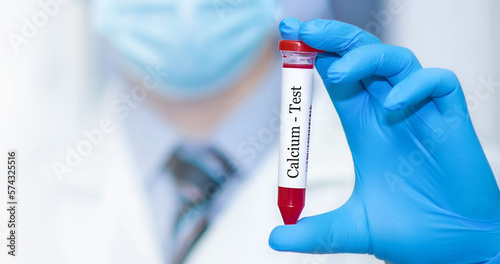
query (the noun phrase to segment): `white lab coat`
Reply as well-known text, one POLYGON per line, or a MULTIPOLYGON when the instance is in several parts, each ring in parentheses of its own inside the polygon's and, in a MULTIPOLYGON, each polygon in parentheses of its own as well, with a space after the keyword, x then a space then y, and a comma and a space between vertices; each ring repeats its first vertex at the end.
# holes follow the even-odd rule
POLYGON ((20 226, 20 257, 21 263, 163 263, 158 240, 154 233, 149 205, 138 177, 140 173, 132 160, 122 131, 118 130, 113 133, 71 173, 59 179, 49 171, 42 184, 23 190, 21 219, 26 220, 25 224, 20 226), (28 232, 28 225, 37 226, 28 232))

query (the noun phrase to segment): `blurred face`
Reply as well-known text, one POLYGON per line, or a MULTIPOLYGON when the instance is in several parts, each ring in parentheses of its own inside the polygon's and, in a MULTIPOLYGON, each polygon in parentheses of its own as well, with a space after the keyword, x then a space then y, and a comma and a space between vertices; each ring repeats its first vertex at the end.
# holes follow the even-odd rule
POLYGON ((158 91, 170 97, 181 98, 202 97, 217 92, 242 75, 248 63, 257 55, 270 28, 275 2, 266 0, 102 0, 95 0, 93 4, 93 25, 97 32, 105 39, 122 55, 138 77, 159 68, 166 76, 162 76, 162 84, 158 91))

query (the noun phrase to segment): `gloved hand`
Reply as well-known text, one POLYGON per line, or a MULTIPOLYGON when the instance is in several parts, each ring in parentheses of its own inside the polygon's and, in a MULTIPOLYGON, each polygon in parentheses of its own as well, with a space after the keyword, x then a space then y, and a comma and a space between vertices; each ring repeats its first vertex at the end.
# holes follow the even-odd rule
POLYGON ((500 263, 500 192, 469 117, 463 92, 456 76, 450 70, 422 67, 413 53, 405 48, 383 44, 374 36, 354 26, 336 21, 314 20, 304 23, 288 17, 280 23, 280 30, 284 39, 300 39, 310 46, 328 52, 317 55, 316 68, 322 78, 341 120, 352 155, 355 168, 355 187, 350 199, 339 209, 319 215, 301 219, 296 225, 276 227, 271 233, 269 244, 274 250, 314 253, 367 253, 392 263, 482 263, 495 257, 500 263))

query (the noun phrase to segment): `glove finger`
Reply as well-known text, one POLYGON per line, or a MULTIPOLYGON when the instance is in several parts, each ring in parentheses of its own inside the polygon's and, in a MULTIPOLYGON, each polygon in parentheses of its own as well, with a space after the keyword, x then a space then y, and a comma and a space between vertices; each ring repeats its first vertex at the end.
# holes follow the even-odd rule
POLYGON ((403 109, 407 107, 416 105, 426 100, 431 99, 433 100, 439 112, 444 116, 449 111, 457 106, 466 111, 466 101, 458 79, 454 73, 445 69, 430 68, 426 69, 421 69, 406 79, 402 81, 391 90, 384 103, 384 108, 391 111, 395 111, 403 109))
POLYGON ((396 84, 418 69, 421 69, 421 65, 411 51, 405 48, 383 44, 375 44, 361 47, 347 53, 340 59, 333 63, 328 69, 326 82, 337 83, 352 83, 362 81, 369 94, 377 116, 379 120, 383 120, 384 112, 383 104, 393 85, 396 84))
POLYGON ((299 33, 300 39, 310 46, 322 50, 330 52, 334 52, 342 56, 345 53, 362 46, 378 43, 382 43, 379 39, 367 32, 353 25, 333 20, 315 19, 304 23, 300 26, 299 33))
POLYGON ((364 46, 346 53, 343 57, 332 64, 328 70, 328 77, 330 82, 337 83, 349 83, 358 81, 376 75, 384 77, 394 86, 415 71, 422 68, 414 54, 408 49, 401 47, 384 44, 375 44, 364 46))
POLYGON ((269 245, 274 249, 280 251, 289 251, 307 253, 369 253, 369 237, 366 219, 364 210, 353 210, 345 205, 338 209, 324 214, 303 218, 295 225, 278 226, 272 231, 269 241, 269 245))
POLYGON ((279 27, 280 33, 283 39, 288 40, 299 40, 299 29, 303 22, 295 18, 294 18, 289 17, 284 19, 280 22, 279 27))
POLYGON ((295 18, 286 18, 281 21, 279 28, 283 39, 299 39, 303 37, 302 41, 309 41, 308 45, 325 45, 321 47, 327 52, 318 54, 316 61, 316 68, 319 74, 323 79, 332 100, 339 114, 344 113, 356 114, 356 108, 360 108, 359 99, 364 101, 369 97, 361 83, 354 85, 329 85, 328 76, 328 69, 330 65, 340 58, 339 53, 341 54, 351 49, 374 43, 381 43, 378 39, 372 35, 352 25, 337 21, 316 19, 305 23, 295 18), (342 111, 346 108, 350 108, 348 111, 342 111))
POLYGON ((349 124, 358 122, 356 116, 358 116, 363 106, 363 104, 359 102, 364 102, 368 100, 369 96, 364 86, 360 82, 351 84, 331 84, 328 80, 327 72, 330 65, 340 58, 338 55, 320 55, 316 61, 316 68, 320 76, 326 84, 326 88, 341 120, 345 124, 344 129, 347 129, 351 127, 349 124))

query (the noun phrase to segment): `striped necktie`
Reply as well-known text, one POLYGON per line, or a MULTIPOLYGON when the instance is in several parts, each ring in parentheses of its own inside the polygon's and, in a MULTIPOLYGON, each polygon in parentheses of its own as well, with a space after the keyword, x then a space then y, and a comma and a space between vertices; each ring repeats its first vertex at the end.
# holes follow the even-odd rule
POLYGON ((237 172, 235 166, 233 166, 223 154, 211 147, 185 144, 177 147, 166 165, 174 177, 176 181, 179 204, 179 208, 175 224, 175 246, 173 263, 182 263, 190 251, 208 226, 213 209, 214 201, 222 189, 231 179, 235 177, 237 172))

